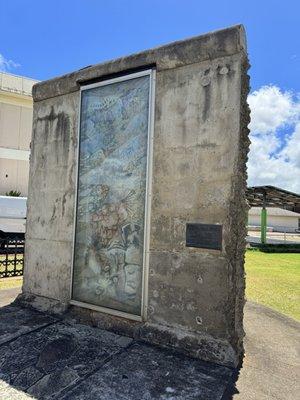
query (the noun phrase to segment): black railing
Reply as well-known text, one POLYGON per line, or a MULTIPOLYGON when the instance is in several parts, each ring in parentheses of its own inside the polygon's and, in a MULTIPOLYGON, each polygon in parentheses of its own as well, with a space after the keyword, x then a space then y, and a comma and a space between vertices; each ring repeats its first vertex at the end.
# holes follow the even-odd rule
POLYGON ((0 238, 0 278, 12 277, 17 276, 22 276, 24 267, 24 244, 25 242, 23 238, 17 237, 9 237, 7 238, 0 238))

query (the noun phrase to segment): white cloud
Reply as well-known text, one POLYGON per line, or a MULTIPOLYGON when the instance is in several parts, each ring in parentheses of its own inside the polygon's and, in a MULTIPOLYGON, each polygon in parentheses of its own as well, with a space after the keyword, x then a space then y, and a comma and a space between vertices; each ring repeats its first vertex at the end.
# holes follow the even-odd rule
POLYGON ((276 186, 300 193, 300 98, 287 91, 282 91, 276 86, 263 86, 259 90, 255 91, 248 96, 248 100, 251 110, 251 122, 249 126, 251 130, 250 138, 252 142, 250 148, 248 167, 248 183, 250 186, 255 185, 272 185, 276 186))
POLYGON ((277 86, 263 86, 258 90, 251 93, 248 98, 249 105, 252 111, 250 127, 252 134, 258 133, 262 134, 267 133, 272 133, 281 128, 292 123, 295 118, 299 117, 300 103, 294 102, 292 92, 282 92, 277 86))
MULTIPOLYGON (((295 167, 300 169, 300 122, 298 122, 295 127, 293 134, 287 144, 285 148, 283 149, 282 154, 286 158, 288 162, 292 163, 295 167)), ((298 174, 295 178, 299 181, 300 179, 300 175, 298 172, 298 174)))
POLYGON ((0 71, 5 72, 6 72, 12 69, 16 68, 20 66, 20 64, 14 62, 14 61, 7 59, 0 53, 0 71))

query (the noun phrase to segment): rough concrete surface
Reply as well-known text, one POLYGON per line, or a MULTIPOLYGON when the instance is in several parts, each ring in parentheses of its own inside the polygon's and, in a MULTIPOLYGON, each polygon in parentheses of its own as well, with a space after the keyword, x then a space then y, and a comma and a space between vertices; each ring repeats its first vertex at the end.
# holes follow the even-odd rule
MULTIPOLYGON (((239 25, 91 67, 36 85, 34 89, 34 111, 31 150, 23 296, 26 302, 41 309, 64 310, 68 305, 71 296, 72 246, 74 226, 77 134, 80 87, 82 83, 99 81, 142 69, 156 68, 151 218, 150 223, 148 301, 145 305, 144 324, 136 329, 136 324, 112 317, 108 325, 106 316, 98 313, 98 326, 117 331, 123 328, 125 334, 138 333, 141 338, 160 345, 176 347, 202 359, 234 367, 242 360, 243 350, 244 263, 246 207, 245 193, 246 185, 246 161, 249 144, 248 135, 249 110, 246 101, 249 87, 247 73, 248 66, 244 28, 239 25), (222 251, 186 247, 186 223, 222 224, 222 251)), ((91 320, 95 319, 95 312, 86 311, 91 320)))

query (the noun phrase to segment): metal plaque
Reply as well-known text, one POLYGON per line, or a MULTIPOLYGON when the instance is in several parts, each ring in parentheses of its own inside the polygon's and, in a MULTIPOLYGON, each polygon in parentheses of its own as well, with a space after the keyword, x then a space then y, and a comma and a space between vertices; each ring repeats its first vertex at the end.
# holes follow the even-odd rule
POLYGON ((204 248, 208 249, 221 250, 222 248, 222 225, 213 224, 191 223, 187 223, 186 228, 186 246, 189 247, 204 248))

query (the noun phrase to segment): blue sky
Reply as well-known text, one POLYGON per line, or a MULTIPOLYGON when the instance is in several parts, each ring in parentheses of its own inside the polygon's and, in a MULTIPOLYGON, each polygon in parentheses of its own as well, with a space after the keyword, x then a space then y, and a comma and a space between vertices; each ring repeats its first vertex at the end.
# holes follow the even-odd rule
POLYGON ((251 148, 249 164, 249 184, 276 184, 287 189, 300 191, 300 146, 300 98, 300 0, 238 0, 209 1, 195 0, 122 0, 99 1, 93 0, 0 0, 0 68, 9 72, 42 80, 63 74, 86 66, 187 37, 203 33, 239 23, 243 23, 247 33, 252 93, 250 99, 252 111, 252 136, 254 143, 251 148), (293 145, 291 150, 288 146, 291 141, 293 145), (287 170, 284 175, 281 168, 287 170), (295 145, 299 152, 295 153, 295 145), (268 123, 269 128, 262 124, 268 123), (261 168, 257 168, 258 161, 261 168))

